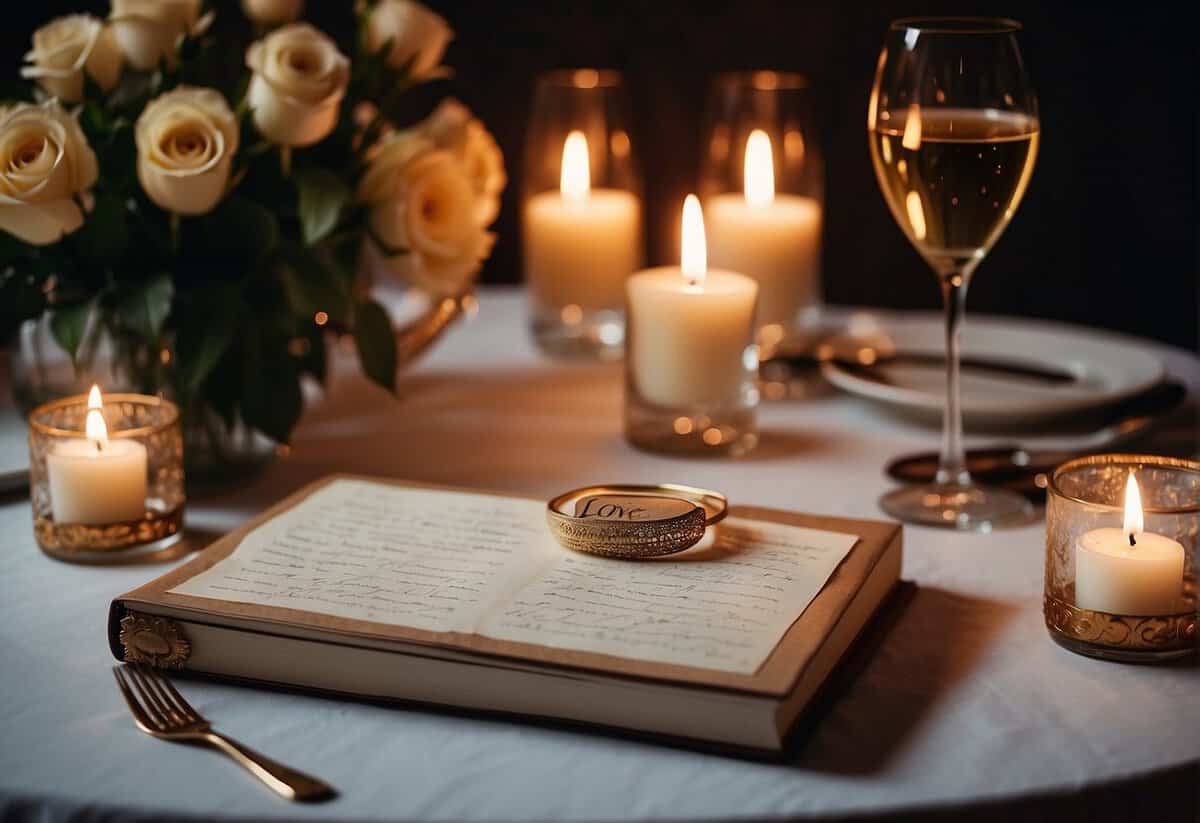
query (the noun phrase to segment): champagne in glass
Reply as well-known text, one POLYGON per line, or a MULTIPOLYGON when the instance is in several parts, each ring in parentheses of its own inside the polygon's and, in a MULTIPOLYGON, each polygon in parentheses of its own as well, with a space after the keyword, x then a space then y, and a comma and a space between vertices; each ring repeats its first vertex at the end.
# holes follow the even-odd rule
POLYGON ((947 388, 940 467, 934 485, 902 488, 885 496, 880 503, 889 514, 906 521, 965 529, 984 530, 1029 519, 1031 505, 1019 495, 974 484, 965 468, 959 400, 959 334, 967 289, 975 270, 1007 226, 1025 193, 1035 162, 1040 138, 1036 99, 1026 74, 1018 44, 1020 25, 1010 20, 966 18, 914 18, 893 22, 881 53, 868 112, 869 147, 881 190, 897 223, 940 279, 946 311, 947 388))

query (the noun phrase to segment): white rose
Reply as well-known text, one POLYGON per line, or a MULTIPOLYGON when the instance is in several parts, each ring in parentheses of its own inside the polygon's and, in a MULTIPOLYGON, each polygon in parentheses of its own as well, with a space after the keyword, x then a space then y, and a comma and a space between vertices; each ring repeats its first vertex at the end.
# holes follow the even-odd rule
POLYGON ((239 141, 238 122, 222 95, 213 89, 181 86, 151 101, 138 119, 135 131, 138 179, 150 199, 165 210, 186 215, 204 214, 212 210, 224 194, 239 141))
POLYGON ((490 225, 500 213, 500 198, 507 181, 502 153, 494 138, 465 105, 453 98, 443 101, 421 125, 421 130, 438 146, 454 153, 462 165, 477 195, 476 218, 481 225, 490 225))
POLYGON ((384 258, 382 262, 392 273, 435 295, 453 295, 469 285, 491 250, 495 238, 475 219, 476 195, 463 167, 451 152, 436 148, 430 139, 411 131, 397 133, 381 146, 360 183, 359 199, 368 205, 368 222, 375 235, 391 249, 401 249, 407 252, 384 258))
POLYGON ((107 92, 115 86, 121 70, 122 57, 112 32, 98 18, 84 14, 75 14, 58 18, 36 30, 33 35, 33 47, 24 57, 29 64, 21 69, 22 76, 36 80, 47 93, 67 102, 77 102, 83 98, 84 72, 102 89, 107 92))
POLYGON ((121 51, 134 67, 141 70, 155 69, 164 58, 172 67, 177 62, 179 42, 185 36, 200 35, 212 21, 212 14, 200 16, 202 0, 112 0, 109 22, 121 51))
POLYGON ((371 10, 366 27, 367 49, 372 53, 378 52, 391 40, 391 47, 387 57, 388 66, 398 69, 407 65, 412 79, 425 79, 445 72, 438 68, 445 50, 455 33, 443 18, 415 0, 382 0, 371 10))
POLYGON ((255 125, 262 134, 274 142, 292 146, 306 146, 318 142, 330 133, 337 123, 340 104, 349 81, 350 63, 330 38, 308 24, 298 23, 280 28, 249 47, 245 61, 253 73, 248 92, 248 99, 255 125))
POLYGON ((264 25, 277 25, 294 21, 299 18, 303 10, 304 0, 242 0, 242 8, 247 17, 257 23, 264 25))
POLYGON ((84 216, 77 200, 90 201, 90 188, 95 184, 99 172, 97 159, 75 117, 67 113, 55 99, 40 105, 20 104, 11 108, 0 108, 0 228, 29 244, 42 245, 53 243, 82 226, 84 216))

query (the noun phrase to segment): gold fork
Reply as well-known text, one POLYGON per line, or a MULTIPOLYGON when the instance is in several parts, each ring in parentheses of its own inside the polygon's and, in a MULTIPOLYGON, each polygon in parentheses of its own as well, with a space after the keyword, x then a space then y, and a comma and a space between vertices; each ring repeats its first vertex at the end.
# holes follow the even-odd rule
POLYGON ((113 669, 117 683, 139 728, 150 735, 167 740, 204 743, 223 752, 281 796, 293 801, 318 801, 335 797, 337 792, 324 782, 276 762, 212 730, 211 724, 192 708, 166 678, 153 669, 140 664, 127 664, 113 669))

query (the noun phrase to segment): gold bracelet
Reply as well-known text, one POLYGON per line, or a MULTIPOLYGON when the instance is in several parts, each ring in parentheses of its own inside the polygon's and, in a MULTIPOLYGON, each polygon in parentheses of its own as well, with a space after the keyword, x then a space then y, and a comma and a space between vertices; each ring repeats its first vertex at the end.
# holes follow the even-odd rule
POLYGON ((642 485, 613 484, 584 487, 567 492, 552 499, 547 505, 547 522, 556 539, 566 548, 585 553, 624 559, 651 558, 680 552, 694 546, 704 536, 706 529, 724 519, 727 513, 727 499, 717 492, 674 484, 642 485), (571 500, 576 500, 576 514, 563 512, 563 506, 571 500))

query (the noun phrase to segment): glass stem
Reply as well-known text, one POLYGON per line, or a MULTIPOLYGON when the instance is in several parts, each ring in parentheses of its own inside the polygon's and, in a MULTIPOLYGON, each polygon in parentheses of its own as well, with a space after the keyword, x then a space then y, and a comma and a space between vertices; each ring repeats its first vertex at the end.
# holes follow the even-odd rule
POLYGON ((938 484, 967 485, 971 482, 966 466, 962 438, 962 418, 960 402, 960 339, 961 323, 965 308, 967 281, 964 271, 958 270, 943 274, 941 281, 945 311, 946 361, 946 397, 944 409, 942 446, 936 480, 938 484))

